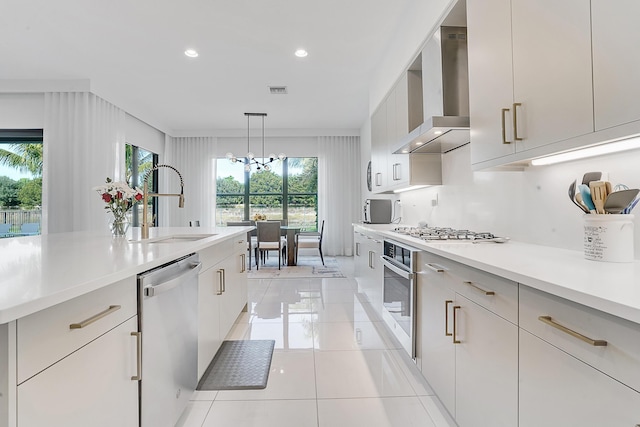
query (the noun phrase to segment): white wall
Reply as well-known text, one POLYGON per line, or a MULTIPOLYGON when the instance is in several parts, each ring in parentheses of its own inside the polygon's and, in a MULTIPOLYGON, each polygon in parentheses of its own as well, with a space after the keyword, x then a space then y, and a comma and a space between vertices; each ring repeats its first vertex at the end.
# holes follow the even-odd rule
POLYGON ((42 129, 44 126, 44 93, 32 93, 28 94, 18 93, 0 93, 0 128, 11 129, 42 129))
POLYGON ((152 152, 162 155, 165 149, 165 134, 157 129, 138 119, 126 113, 125 118, 125 127, 126 143, 140 147, 152 152))
MULTIPOLYGON (((400 194, 403 214, 403 223, 414 226, 419 221, 425 221, 431 226, 443 226, 489 232, 530 243, 582 251, 583 239, 583 214, 568 198, 567 190, 572 180, 581 179, 586 171, 605 171, 613 185, 623 183, 632 188, 640 188, 640 175, 637 170, 640 159, 640 150, 541 167, 530 167, 522 171, 499 172, 495 171, 472 172, 470 166, 470 147, 467 145, 443 156, 443 185, 400 194), (432 207, 432 200, 437 200, 438 206, 432 207)), ((640 258, 640 208, 635 214, 635 242, 636 258, 640 258)))

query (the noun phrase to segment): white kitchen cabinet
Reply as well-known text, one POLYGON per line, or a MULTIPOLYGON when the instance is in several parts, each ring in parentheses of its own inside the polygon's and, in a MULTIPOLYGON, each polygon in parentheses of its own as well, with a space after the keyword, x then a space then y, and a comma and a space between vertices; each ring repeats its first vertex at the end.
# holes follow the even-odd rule
POLYGON ((137 338, 130 333, 138 331, 137 315, 97 338, 21 384, 17 388, 17 418, 19 427, 87 427, 110 427, 114 426, 131 427, 138 427, 138 382, 131 378, 138 375, 136 359, 137 347, 137 338))
POLYGON ((387 128, 386 103, 384 100, 373 114, 371 118, 371 148, 372 192, 379 193, 386 189, 388 176, 387 169, 388 146, 386 136, 387 128))
POLYGON ((455 388, 455 373, 456 365, 455 348, 452 336, 452 309, 455 298, 455 293, 448 284, 442 272, 435 271, 445 267, 435 263, 436 259, 425 257, 422 252, 419 256, 419 272, 417 280, 417 299, 418 303, 417 314, 417 362, 422 371, 423 375, 451 415, 455 416, 456 411, 455 388), (432 268, 425 266, 428 262, 432 268))
POLYGON ((460 342, 455 347, 455 359, 456 421, 461 426, 501 426, 508 427, 517 425, 518 413, 518 327, 457 293, 454 307, 456 319, 455 339, 460 342))
POLYGON ((613 2, 606 0, 591 0, 592 16, 593 78, 594 93, 595 125, 596 131, 624 124, 630 122, 640 120, 640 55, 636 52, 640 43, 640 28, 637 24, 637 19, 640 14, 640 3, 635 0, 617 0, 613 2))
POLYGON ((520 333, 519 402, 519 427, 560 426, 609 426, 613 427, 636 426, 640 424, 640 393, 628 387, 526 331, 522 329, 520 333))
POLYGON ((594 132, 592 87, 590 5, 587 0, 571 0, 560 2, 549 0, 467 0, 467 20, 469 40, 469 69, 472 163, 482 168, 482 163, 502 159, 499 163, 508 163, 527 155, 513 156, 517 153, 523 153, 544 146, 549 146, 535 155, 554 152, 554 143, 594 132))
POLYGON ((381 237, 371 233, 360 231, 356 228, 354 234, 354 238, 356 245, 355 265, 356 279, 358 286, 358 292, 365 296, 365 300, 369 302, 378 316, 381 316, 382 305, 383 269, 380 259, 383 249, 383 241, 381 237))
POLYGON ((201 378, 239 314, 247 302, 246 245, 246 238, 237 237, 200 253, 202 264, 207 267, 200 272, 198 279, 198 378, 201 378))
POLYGON ((511 290, 503 291, 506 284, 503 279, 478 272, 483 279, 479 284, 476 278, 475 270, 438 256, 423 252, 419 256, 418 295, 418 362, 425 377, 444 405, 461 427, 482 425, 501 426, 517 426, 518 354, 518 326, 498 314, 509 313, 508 308, 517 303, 517 284, 509 283, 515 289, 516 301, 512 301, 511 290), (469 293, 474 299, 478 293, 478 304, 465 296, 469 293), (498 298, 505 301, 495 303, 498 298))

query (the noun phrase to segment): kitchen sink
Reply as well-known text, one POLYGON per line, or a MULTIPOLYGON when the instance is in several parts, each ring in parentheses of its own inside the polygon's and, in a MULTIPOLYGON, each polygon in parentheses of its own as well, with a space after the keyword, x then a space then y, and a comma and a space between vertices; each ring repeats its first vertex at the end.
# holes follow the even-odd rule
POLYGON ((217 235, 215 234, 185 234, 181 235, 172 235, 159 237, 150 239, 140 240, 131 240, 132 243, 147 243, 151 244, 168 243, 177 243, 195 241, 201 240, 210 237, 217 235))

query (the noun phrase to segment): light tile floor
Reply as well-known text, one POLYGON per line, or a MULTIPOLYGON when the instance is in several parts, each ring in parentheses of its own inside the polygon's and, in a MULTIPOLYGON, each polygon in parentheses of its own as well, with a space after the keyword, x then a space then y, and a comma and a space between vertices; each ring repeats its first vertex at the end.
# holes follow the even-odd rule
POLYGON ((340 267, 347 278, 319 279, 249 279, 248 311, 240 316, 226 339, 274 339, 276 343, 267 387, 263 390, 209 391, 196 392, 176 427, 277 427, 394 427, 399 426, 450 427, 455 425, 420 374, 416 367, 358 291, 357 283, 353 277, 353 259, 346 257, 338 259, 340 267))

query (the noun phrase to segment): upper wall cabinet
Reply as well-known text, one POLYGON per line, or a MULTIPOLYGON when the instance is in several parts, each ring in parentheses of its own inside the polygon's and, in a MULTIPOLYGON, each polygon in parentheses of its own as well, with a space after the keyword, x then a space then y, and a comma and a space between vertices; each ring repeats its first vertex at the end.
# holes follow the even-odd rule
POLYGON ((594 83, 595 127, 597 131, 635 121, 640 120, 640 55, 637 50, 640 45, 640 27, 637 22, 640 15, 640 3, 636 0, 617 0, 613 3, 609 0, 591 0, 592 14, 593 74, 594 83))
MULTIPOLYGON (((593 132, 593 108, 590 27, 590 5, 588 0, 570 0, 559 2, 551 0, 467 0, 467 16, 469 40, 470 109, 471 123, 472 162, 476 168, 482 168, 485 161, 492 165, 514 161, 513 155, 593 132)), ((547 151, 551 152, 555 149, 550 146, 547 151)))

